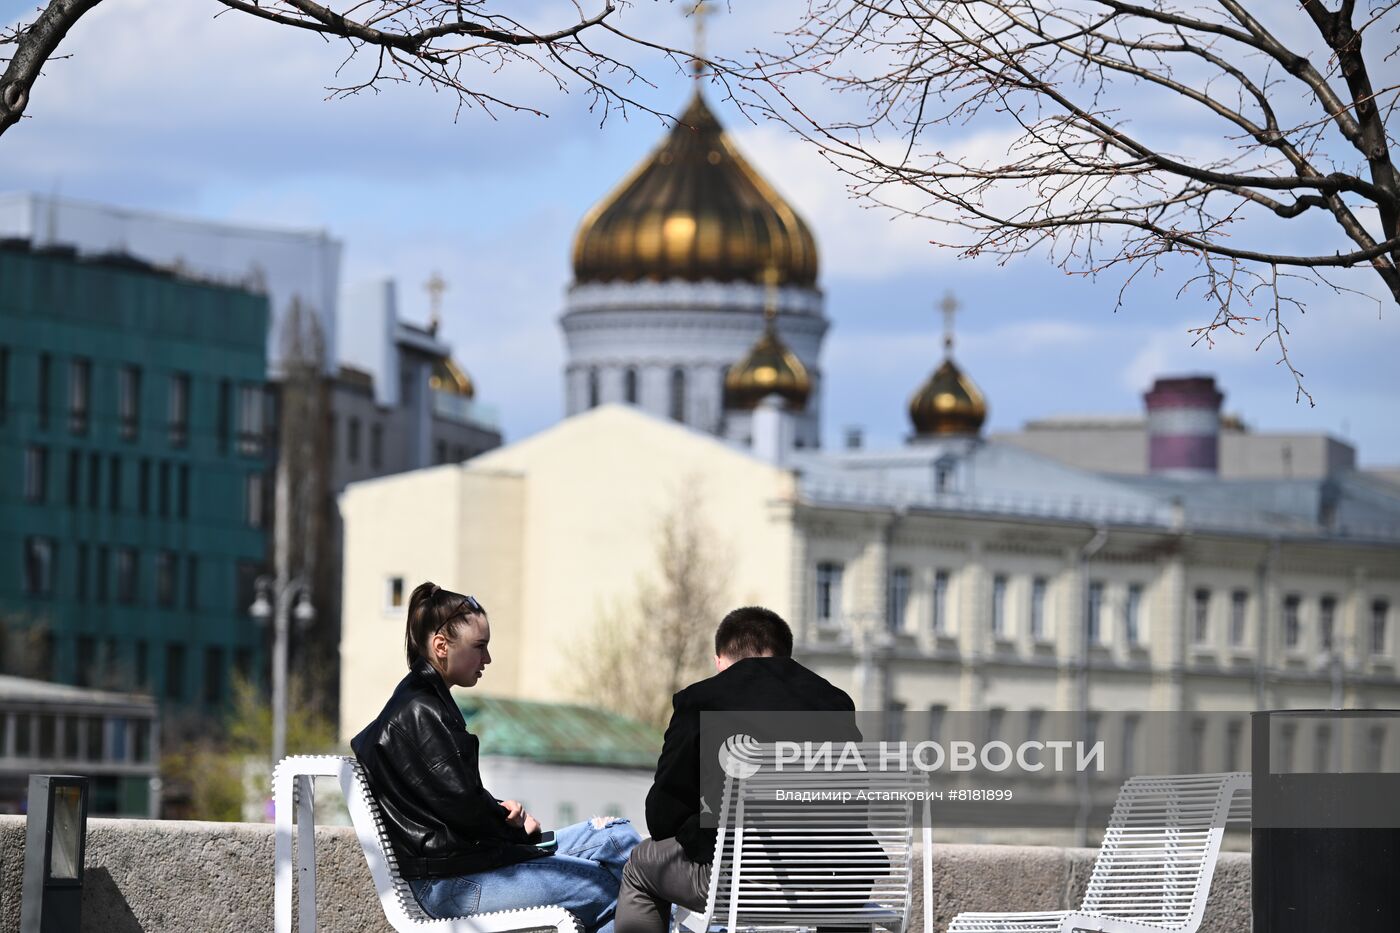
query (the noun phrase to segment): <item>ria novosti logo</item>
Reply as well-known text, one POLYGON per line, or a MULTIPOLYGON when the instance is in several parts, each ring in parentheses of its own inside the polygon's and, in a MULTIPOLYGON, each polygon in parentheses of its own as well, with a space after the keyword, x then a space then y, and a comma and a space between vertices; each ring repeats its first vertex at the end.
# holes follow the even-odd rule
POLYGON ((753 776, 759 771, 762 758, 762 749, 757 740, 746 734, 739 733, 731 736, 722 744, 718 751, 719 764, 726 775, 739 780, 744 780, 753 776))

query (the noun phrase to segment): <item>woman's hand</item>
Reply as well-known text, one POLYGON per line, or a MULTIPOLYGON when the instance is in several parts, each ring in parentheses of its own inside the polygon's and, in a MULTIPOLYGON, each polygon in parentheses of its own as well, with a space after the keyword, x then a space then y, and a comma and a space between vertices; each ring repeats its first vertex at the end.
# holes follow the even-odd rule
POLYGON ((514 800, 507 800, 500 803, 506 812, 506 819, 509 824, 518 828, 524 828, 527 815, 521 803, 514 800))
POLYGON ((524 813, 523 827, 527 835, 532 838, 538 836, 541 831, 541 824, 530 814, 524 813))

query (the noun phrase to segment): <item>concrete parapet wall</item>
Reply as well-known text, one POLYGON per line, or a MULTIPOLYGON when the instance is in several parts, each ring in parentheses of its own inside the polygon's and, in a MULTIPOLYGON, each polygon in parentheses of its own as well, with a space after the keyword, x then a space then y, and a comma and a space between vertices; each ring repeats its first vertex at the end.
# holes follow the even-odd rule
MULTIPOLYGON (((243 932, 272 930, 273 827, 261 824, 117 820, 94 819, 89 822, 82 933, 243 932)), ((1093 851, 1036 846, 936 845, 934 875, 936 930, 943 931, 954 915, 964 911, 1060 909, 1079 903, 1092 865, 1093 851)), ((317 831, 318 930, 324 933, 390 933, 375 896, 361 850, 351 828, 324 828, 317 831)), ((1203 933, 1248 933, 1250 926, 1250 871, 1248 854, 1225 853, 1217 867, 1203 933)), ((0 815, 0 933, 18 933, 25 841, 24 818, 0 815)), ((916 891, 916 917, 922 917, 921 899, 916 891)))

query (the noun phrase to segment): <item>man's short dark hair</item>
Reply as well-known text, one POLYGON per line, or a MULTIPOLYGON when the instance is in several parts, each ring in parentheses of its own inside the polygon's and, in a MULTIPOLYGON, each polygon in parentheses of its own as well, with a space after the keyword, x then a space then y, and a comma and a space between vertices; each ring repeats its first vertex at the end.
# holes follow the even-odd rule
POLYGON ((718 627, 715 636, 715 654, 733 660, 762 656, 791 657, 794 639, 788 624, 776 613, 766 608, 754 606, 736 609, 727 614, 718 627))

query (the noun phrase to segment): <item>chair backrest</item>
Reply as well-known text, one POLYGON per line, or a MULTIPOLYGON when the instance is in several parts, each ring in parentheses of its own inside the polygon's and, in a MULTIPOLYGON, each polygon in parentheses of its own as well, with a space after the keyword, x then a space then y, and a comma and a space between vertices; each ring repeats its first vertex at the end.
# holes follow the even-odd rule
POLYGON ((1244 816, 1241 800, 1247 799, 1251 780, 1246 772, 1132 777, 1122 785, 1094 866, 1082 907, 1083 912, 1148 923, 1168 929, 1195 929, 1200 924, 1227 820, 1244 816))
POLYGON ((905 931, 913 885, 915 812, 918 791, 925 788, 923 776, 904 767, 881 770, 878 743, 855 745, 868 771, 857 770, 850 759, 840 767, 841 744, 837 743, 831 762, 832 769, 805 770, 801 764, 778 765, 772 744, 757 744, 748 760, 758 768, 751 776, 726 778, 704 924, 722 926, 733 932, 763 927, 874 926, 905 931))
POLYGON ((352 757, 344 757, 339 780, 352 822, 366 858, 376 890, 387 919, 396 930, 409 929, 432 920, 422 909, 407 882, 400 874, 381 812, 370 791, 363 767, 352 757))

